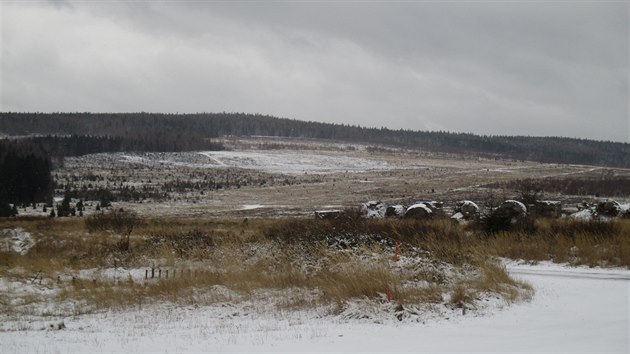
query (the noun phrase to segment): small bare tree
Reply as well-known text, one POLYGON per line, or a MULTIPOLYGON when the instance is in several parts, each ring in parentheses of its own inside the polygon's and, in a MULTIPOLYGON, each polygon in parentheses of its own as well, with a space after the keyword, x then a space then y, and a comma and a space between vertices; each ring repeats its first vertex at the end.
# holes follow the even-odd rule
POLYGON ((122 209, 112 210, 108 212, 104 213, 93 214, 84 221, 89 232, 110 230, 120 235, 121 239, 118 244, 119 249, 124 251, 129 250, 130 242, 130 236, 134 228, 141 220, 135 212, 127 210, 122 209))

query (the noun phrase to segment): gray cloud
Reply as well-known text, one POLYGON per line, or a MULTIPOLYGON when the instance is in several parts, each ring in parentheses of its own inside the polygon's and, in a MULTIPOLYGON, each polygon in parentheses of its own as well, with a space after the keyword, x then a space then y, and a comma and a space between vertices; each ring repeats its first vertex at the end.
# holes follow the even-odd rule
POLYGON ((0 107, 3 111, 151 111, 180 112, 217 111, 257 112, 301 119, 394 128, 461 131, 485 134, 552 135, 628 141, 628 2, 272 2, 179 2, 106 2, 2 3, 2 49, 0 107))

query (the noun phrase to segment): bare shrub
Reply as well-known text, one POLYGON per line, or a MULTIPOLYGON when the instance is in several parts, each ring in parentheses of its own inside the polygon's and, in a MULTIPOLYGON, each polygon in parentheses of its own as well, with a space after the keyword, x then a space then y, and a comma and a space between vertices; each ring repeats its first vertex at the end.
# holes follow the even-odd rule
POLYGON ((211 248, 215 246, 215 241, 213 236, 209 233, 199 230, 191 230, 193 231, 181 232, 165 232, 152 235, 147 241, 151 246, 156 247, 163 245, 167 245, 178 254, 180 258, 188 257, 199 258, 206 254, 211 248))
POLYGON ((85 225, 88 231, 92 233, 99 231, 112 231, 120 235, 121 239, 118 245, 120 250, 125 251, 129 249, 130 243, 130 236, 135 226, 139 224, 141 220, 135 212, 127 210, 127 211, 120 209, 94 214, 85 219, 85 225))

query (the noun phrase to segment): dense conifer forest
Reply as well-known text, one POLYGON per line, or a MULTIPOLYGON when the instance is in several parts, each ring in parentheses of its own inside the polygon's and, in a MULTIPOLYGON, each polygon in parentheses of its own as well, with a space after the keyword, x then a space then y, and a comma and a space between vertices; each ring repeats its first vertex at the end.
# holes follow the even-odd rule
POLYGON ((27 143, 6 141, 0 140, 0 216, 10 216, 16 214, 15 207, 16 204, 29 204, 39 202, 49 202, 51 198, 52 186, 52 179, 50 174, 51 168, 51 162, 49 157, 45 151, 36 146, 27 143), (14 203, 14 208, 9 207, 9 203, 14 203))
POLYGON ((45 147, 45 151, 58 151, 58 154, 71 155, 95 152, 128 151, 169 151, 214 150, 223 148, 218 144, 212 143, 210 139, 223 136, 268 136, 340 140, 373 144, 384 144, 435 152, 463 153, 485 157, 501 157, 522 160, 617 167, 630 167, 630 144, 570 138, 550 137, 504 136, 486 136, 463 133, 433 132, 362 127, 353 125, 309 122, 257 114, 231 113, 170 114, 150 113, 0 113, 0 134, 11 136, 49 136, 32 141, 45 147))

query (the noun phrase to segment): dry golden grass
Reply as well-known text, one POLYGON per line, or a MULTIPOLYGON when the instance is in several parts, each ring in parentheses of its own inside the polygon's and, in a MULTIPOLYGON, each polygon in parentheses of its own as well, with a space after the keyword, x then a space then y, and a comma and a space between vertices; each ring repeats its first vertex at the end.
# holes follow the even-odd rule
POLYGON ((476 289, 467 286, 463 283, 459 283, 453 287, 452 291, 450 292, 450 296, 449 303, 456 307, 460 308, 472 305, 477 295, 476 289))
POLYGON ((543 220, 536 222, 537 229, 534 233, 512 232, 504 232, 488 237, 485 243, 488 253, 503 257, 533 261, 551 260, 557 262, 565 262, 577 265, 600 266, 615 266, 630 267, 630 220, 624 219, 608 221, 543 220))
MULTIPOLYGON (((318 298, 287 301, 283 306, 292 307, 319 302, 341 303, 354 298, 382 299, 389 290, 394 300, 401 304, 440 303, 446 298, 455 306, 469 306, 485 293, 498 294, 510 302, 525 299, 532 290, 527 284, 513 280, 504 268, 492 261, 495 256, 536 261, 547 260, 577 264, 630 266, 630 219, 605 223, 583 223, 567 220, 537 220, 533 232, 514 231, 488 235, 473 227, 460 225, 447 219, 422 220, 365 220, 350 212, 338 220, 290 219, 146 219, 133 230, 129 249, 121 250, 117 245, 120 235, 107 231, 88 232, 81 219, 0 219, 0 229, 20 227, 32 233, 38 242, 24 257, 12 252, 0 252, 0 276, 8 277, 14 269, 20 269, 26 283, 32 275, 40 272, 49 284, 58 288, 57 301, 71 300, 81 305, 78 311, 134 306, 156 301, 168 301, 182 303, 203 303, 227 300, 232 296, 244 298, 261 289, 304 289, 316 294, 318 298), (83 269, 110 269, 114 267, 134 268, 165 267, 178 270, 176 277, 142 280, 89 279, 77 277, 73 280, 56 281, 59 274, 76 274, 83 269), (391 260, 395 240, 399 242, 401 255, 414 260, 411 264, 398 265, 391 260), (214 285, 230 289, 233 295, 209 291, 214 285)), ((22 301, 45 301, 36 297, 30 300, 24 293, 22 301)), ((9 303, 5 294, 0 294, 0 302, 9 303)), ((11 311, 3 305, 3 312, 11 311)))
POLYGON ((511 278, 504 266, 495 263, 490 261, 486 261, 480 267, 481 275, 477 278, 472 280, 470 283, 471 286, 481 292, 489 292, 504 295, 505 298, 510 301, 516 301, 522 296, 526 297, 531 295, 532 287, 528 283, 511 278), (523 292, 523 289, 528 291, 523 292))
POLYGON ((105 309, 120 309, 132 306, 140 306, 161 301, 169 301, 175 303, 211 303, 217 301, 227 301, 231 299, 222 294, 204 293, 203 297, 195 296, 194 289, 205 288, 222 283, 222 275, 214 272, 197 272, 193 275, 186 275, 148 282, 135 282, 131 279, 122 280, 117 282, 109 280, 104 281, 79 279, 64 284, 62 290, 57 296, 58 301, 72 300, 74 302, 78 302, 77 311, 82 312, 90 312, 105 309))
POLYGON ((394 289, 392 296, 397 302, 403 305, 412 304, 433 304, 442 302, 444 299, 443 295, 445 291, 444 285, 432 283, 424 287, 398 287, 394 289))

